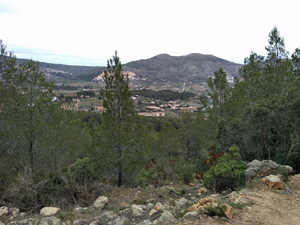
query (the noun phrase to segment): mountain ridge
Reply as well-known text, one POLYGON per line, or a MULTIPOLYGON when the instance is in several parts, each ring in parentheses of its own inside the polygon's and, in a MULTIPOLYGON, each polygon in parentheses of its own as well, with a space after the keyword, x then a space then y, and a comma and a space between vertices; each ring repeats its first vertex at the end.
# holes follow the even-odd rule
MULTIPOLYGON (((176 82, 206 82, 209 76, 213 76, 215 71, 222 67, 226 71, 228 76, 234 77, 238 76, 238 70, 242 65, 228 61, 228 60, 220 58, 210 54, 207 55, 198 53, 191 53, 187 55, 179 56, 172 56, 166 53, 159 54, 150 58, 133 61, 123 64, 123 70, 131 72, 141 79, 148 79, 149 81, 176 82)), ((85 75, 89 75, 90 82, 94 76, 98 76, 107 68, 102 66, 75 66, 69 65, 40 62, 40 68, 50 76, 68 76, 81 79, 85 75)), ((22 63, 28 59, 17 59, 17 64, 22 63)))

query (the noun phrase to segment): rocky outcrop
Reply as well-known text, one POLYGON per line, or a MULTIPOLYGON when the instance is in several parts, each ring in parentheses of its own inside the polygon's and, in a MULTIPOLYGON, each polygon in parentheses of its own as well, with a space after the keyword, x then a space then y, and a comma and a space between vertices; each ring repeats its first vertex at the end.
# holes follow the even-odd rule
POLYGON ((289 166, 285 165, 281 165, 276 163, 271 160, 265 160, 261 161, 257 160, 253 160, 251 163, 247 164, 248 167, 246 171, 245 172, 245 177, 246 181, 250 181, 257 178, 262 178, 269 175, 275 175, 283 173, 284 171, 288 174, 290 174, 293 170, 293 168, 289 166))

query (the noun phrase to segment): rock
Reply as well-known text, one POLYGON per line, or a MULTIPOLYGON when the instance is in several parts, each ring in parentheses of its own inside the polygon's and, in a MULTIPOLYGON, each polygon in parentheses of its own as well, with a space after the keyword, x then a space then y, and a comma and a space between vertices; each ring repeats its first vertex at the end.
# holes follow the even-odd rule
POLYGON ((61 225, 61 220, 53 216, 49 217, 46 217, 42 218, 40 222, 39 221, 39 225, 61 225))
POLYGON ((45 216, 50 216, 56 214, 60 209, 61 208, 53 207, 45 207, 40 210, 40 215, 45 216))
POLYGON ((100 223, 106 224, 110 221, 111 221, 117 218, 118 217, 117 215, 112 212, 114 211, 104 211, 101 215, 94 218, 94 220, 99 220, 102 222, 100 223))
POLYGON ((291 195, 289 194, 291 193, 286 190, 281 190, 279 189, 275 191, 278 193, 284 195, 291 195))
POLYGON ((8 225, 28 225, 28 220, 26 219, 24 220, 18 221, 14 221, 7 224, 8 225))
POLYGON ((292 193, 292 190, 287 186, 286 185, 285 190, 288 191, 290 193, 292 193))
POLYGON ((274 175, 270 175, 265 177, 261 180, 264 182, 271 188, 272 186, 275 189, 284 189, 283 185, 281 181, 278 177, 279 176, 274 175))
POLYGON ((153 203, 149 202, 147 205, 147 209, 150 210, 154 207, 153 203))
POLYGON ((64 222, 63 221, 62 225, 72 225, 72 222, 69 220, 68 220, 64 222))
POLYGON ((207 191, 207 189, 203 187, 201 187, 198 191, 198 195, 202 195, 202 193, 206 193, 207 191))
POLYGON ((4 206, 3 206, 1 207, 0 208, 0 217, 5 216, 8 214, 8 207, 4 206))
POLYGON ((158 221, 164 224, 167 222, 168 222, 174 219, 174 217, 172 213, 168 211, 164 211, 159 218, 158 221))
POLYGON ((73 220, 73 225, 88 225, 89 223, 89 221, 85 219, 78 219, 74 221, 73 220))
POLYGON ((245 172, 245 177, 246 181, 250 181, 254 179, 264 177, 270 175, 275 175, 282 172, 284 169, 289 175, 293 170, 293 168, 289 166, 285 165, 280 165, 276 163, 271 160, 262 160, 264 161, 253 160, 251 163, 247 164, 248 167, 246 171, 245 172))
POLYGON ((29 218, 27 221, 27 225, 38 225, 40 221, 38 218, 29 218))
POLYGON ((112 225, 132 225, 132 223, 128 218, 123 216, 123 217, 118 218, 114 220, 113 221, 111 224, 112 225))
POLYGON ((204 198, 199 200, 197 204, 192 205, 189 209, 190 212, 196 212, 194 211, 204 210, 205 208, 206 206, 207 208, 207 204, 211 204, 213 208, 214 207, 218 204, 216 204, 214 199, 209 197, 210 198, 204 198))
POLYGON ((163 207, 163 205, 159 202, 155 205, 154 209, 158 211, 161 211, 163 207))
MULTIPOLYGON (((89 225, 102 225, 103 223, 99 220, 95 220, 91 222, 90 221, 89 225)), ((72 225, 71 223, 70 225, 72 225)), ((63 225, 64 225, 64 224, 63 223, 63 225)))
POLYGON ((234 211, 232 207, 226 204, 222 204, 222 207, 226 208, 224 210, 224 214, 228 217, 226 218, 231 219, 234 213, 234 211))
POLYGON ((180 211, 188 202, 188 200, 184 198, 182 198, 178 200, 175 205, 174 213, 175 217, 180 211))
POLYGON ((26 214, 23 212, 21 214, 20 212, 20 217, 25 217, 26 214))
POLYGON ((197 217, 197 216, 199 213, 199 211, 193 211, 195 212, 190 212, 186 213, 183 217, 185 219, 193 217, 197 217))
POLYGON ((77 207, 72 210, 77 213, 78 212, 85 211, 83 210, 88 210, 88 207, 77 207))
POLYGON ((108 203, 108 198, 104 196, 100 196, 94 203, 93 206, 97 208, 102 210, 107 203, 108 203))
POLYGON ((149 220, 144 220, 143 222, 136 224, 139 225, 152 225, 151 221, 149 220))
POLYGON ((130 207, 131 213, 132 211, 133 216, 138 217, 142 216, 145 212, 146 208, 147 210, 146 206, 140 205, 133 205, 130 207))
POLYGON ((5 224, 0 221, 0 225, 5 225, 5 224))
POLYGON ((14 217, 18 217, 20 214, 20 210, 17 208, 10 208, 9 210, 9 214, 13 216, 14 217))
POLYGON ((157 218, 158 216, 158 215, 162 214, 162 211, 158 211, 154 209, 152 209, 151 211, 150 209, 149 216, 150 220, 153 220, 157 218))

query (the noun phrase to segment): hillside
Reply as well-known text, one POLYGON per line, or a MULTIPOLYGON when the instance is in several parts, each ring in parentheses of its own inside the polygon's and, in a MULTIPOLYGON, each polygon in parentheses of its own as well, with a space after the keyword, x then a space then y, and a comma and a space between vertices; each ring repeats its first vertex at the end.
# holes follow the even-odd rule
MULTIPOLYGON (((241 65, 210 55, 206 55, 193 53, 185 56, 171 56, 167 54, 161 54, 148 59, 133 61, 123 65, 123 71, 133 72, 139 80, 143 79, 152 82, 194 82, 198 83, 201 82, 207 82, 208 77, 213 75, 213 73, 221 67, 223 67, 229 76, 238 76, 238 71, 241 65)), ((105 67, 75 66, 40 62, 40 68, 50 77, 54 77, 73 78, 84 81, 92 81, 95 77, 99 75, 104 71, 105 67)), ((18 64, 27 60, 25 59, 17 59, 18 64)))
MULTIPOLYGON (((86 76, 83 75, 87 74, 98 74, 99 71, 102 71, 106 68, 104 67, 81 66, 67 65, 60 64, 56 64, 44 62, 39 62, 40 68, 43 72, 45 72, 47 76, 54 77, 56 76, 61 77, 74 77, 78 76, 84 78, 86 76)), ((24 62, 29 60, 27 59, 17 59, 17 64, 23 63, 24 62)), ((93 78, 96 76, 97 75, 94 75, 93 78)), ((89 79, 92 80, 92 78, 89 79)))
POLYGON ((155 56, 149 59, 130 62, 124 65, 124 70, 133 72, 141 78, 147 78, 153 80, 176 82, 180 81, 197 82, 201 81, 206 82, 209 76, 213 76, 213 73, 222 66, 229 76, 238 76, 238 71, 241 65, 216 57, 212 55, 206 55, 193 53, 185 56, 171 56, 167 54, 163 54, 155 56))

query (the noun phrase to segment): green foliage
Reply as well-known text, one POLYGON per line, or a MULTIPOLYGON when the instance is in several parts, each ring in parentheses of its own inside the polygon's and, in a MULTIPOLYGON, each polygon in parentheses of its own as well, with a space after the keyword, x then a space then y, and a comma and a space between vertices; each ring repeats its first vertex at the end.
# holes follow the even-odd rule
POLYGON ((284 177, 284 181, 289 181, 289 176, 288 178, 289 173, 288 175, 288 170, 285 168, 281 167, 279 170, 279 173, 284 177))
POLYGON ((143 168, 144 169, 141 169, 137 176, 136 181, 139 186, 144 188, 148 183, 148 181, 150 173, 143 168))
POLYGON ((224 206, 223 208, 221 204, 217 204, 216 206, 212 206, 214 205, 210 203, 209 202, 205 208, 205 213, 210 216, 219 216, 221 217, 225 216, 224 211, 224 206))
POLYGON ((235 189, 240 185, 244 183, 245 171, 247 167, 245 163, 241 161, 241 158, 239 154, 239 149, 234 145, 229 148, 228 153, 225 153, 224 156, 219 157, 215 165, 212 165, 209 170, 205 173, 204 178, 204 185, 214 189, 218 191, 227 190, 228 188, 235 189))
POLYGON ((65 101, 68 102, 72 102, 73 97, 71 96, 65 96, 65 101))
MULTIPOLYGON (((115 56, 107 62, 107 70, 104 71, 103 79, 105 83, 105 89, 100 90, 100 94, 103 98, 103 106, 107 109, 103 114, 103 123, 100 128, 96 128, 96 130, 92 130, 96 141, 98 153, 102 156, 102 160, 114 169, 117 169, 117 174, 118 186, 122 185, 124 173, 129 172, 132 176, 132 172, 137 165, 134 163, 138 157, 140 150, 140 145, 141 125, 136 115, 133 101, 131 98, 131 92, 129 86, 129 80, 128 75, 123 73, 123 71, 121 62, 115 51, 115 56), (99 143, 101 147, 99 149, 99 143)), ((113 171, 107 170, 111 173, 113 171)))
POLYGON ((91 162, 91 159, 87 157, 85 157, 81 159, 78 159, 72 164, 68 167, 68 172, 78 184, 86 184, 88 180, 97 178, 96 177, 96 174, 94 170, 95 166, 95 164, 91 162))
POLYGON ((84 96, 95 97, 95 92, 91 91, 79 91, 81 92, 77 92, 77 97, 79 97, 83 95, 84 96))

